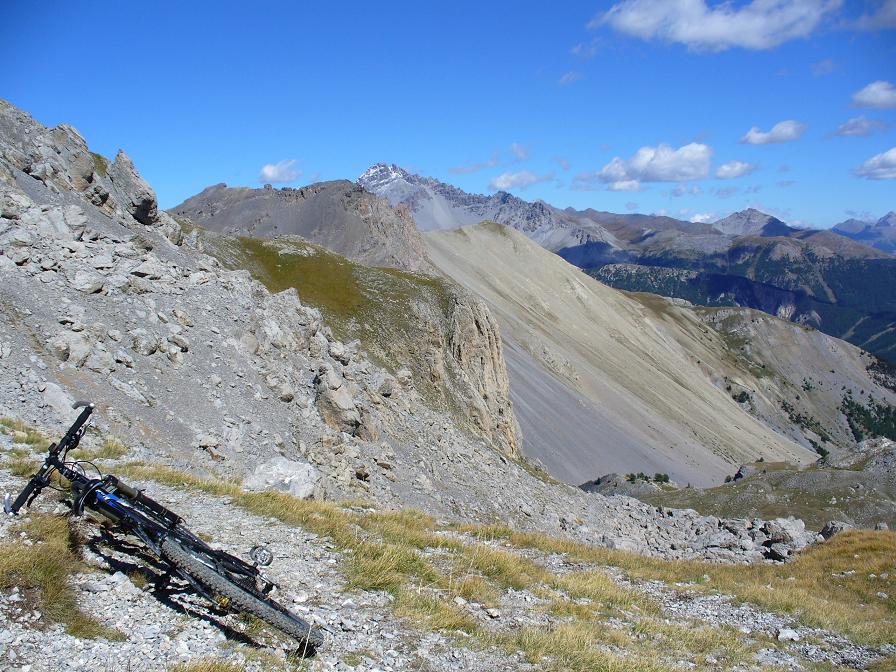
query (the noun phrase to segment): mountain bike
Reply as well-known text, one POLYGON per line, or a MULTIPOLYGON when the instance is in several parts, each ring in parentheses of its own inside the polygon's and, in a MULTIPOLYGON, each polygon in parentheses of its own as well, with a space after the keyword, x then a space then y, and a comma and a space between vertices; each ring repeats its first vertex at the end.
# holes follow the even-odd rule
POLYGON ((45 487, 53 488, 51 479, 56 473, 70 483, 71 512, 78 517, 86 510, 111 523, 114 530, 135 536, 160 560, 167 571, 162 578, 166 583, 175 576, 184 580, 200 595, 224 610, 248 613, 291 636, 298 642, 303 653, 311 653, 323 645, 323 633, 269 597, 276 585, 261 573, 259 567, 271 565, 274 556, 266 547, 256 546, 250 552, 252 564, 221 550, 215 549, 187 529, 181 517, 113 475, 103 474, 90 462, 66 459, 67 453, 77 447, 86 430, 95 405, 89 402, 77 402, 73 407, 84 409, 59 443, 50 444, 44 463, 13 502, 8 493, 4 500, 4 512, 15 516, 23 506, 29 506, 45 487), (97 478, 88 477, 85 464, 97 470, 97 478))

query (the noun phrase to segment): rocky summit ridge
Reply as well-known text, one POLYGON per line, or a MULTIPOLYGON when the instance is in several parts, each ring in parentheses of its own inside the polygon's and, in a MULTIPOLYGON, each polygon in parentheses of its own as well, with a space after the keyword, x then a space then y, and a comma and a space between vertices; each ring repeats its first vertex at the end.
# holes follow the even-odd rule
POLYGON ((297 235, 355 260, 374 266, 386 266, 409 270, 419 270, 425 262, 422 241, 413 221, 405 210, 390 208, 386 202, 348 181, 338 180, 295 189, 287 188, 275 189, 268 185, 261 189, 228 187, 225 183, 211 186, 170 210, 176 216, 187 217, 194 223, 215 232, 264 238, 270 238, 280 235, 297 235))

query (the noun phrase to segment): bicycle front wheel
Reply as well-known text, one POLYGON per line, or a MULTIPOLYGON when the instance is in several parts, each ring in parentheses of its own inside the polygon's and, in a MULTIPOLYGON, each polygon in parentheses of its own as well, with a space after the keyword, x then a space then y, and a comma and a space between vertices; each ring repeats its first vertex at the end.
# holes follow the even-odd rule
POLYGON ((204 587, 213 595, 222 597, 228 604, 229 608, 254 615, 298 641, 306 651, 319 649, 323 644, 323 637, 320 631, 273 600, 254 593, 239 585, 223 572, 204 562, 200 552, 189 549, 172 537, 162 540, 161 549, 164 558, 181 572, 188 575, 204 587))

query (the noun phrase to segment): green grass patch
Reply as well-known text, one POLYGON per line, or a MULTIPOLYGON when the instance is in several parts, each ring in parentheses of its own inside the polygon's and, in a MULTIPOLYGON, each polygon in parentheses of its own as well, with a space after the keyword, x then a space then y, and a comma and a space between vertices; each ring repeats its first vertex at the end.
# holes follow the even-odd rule
POLYGON ((105 157, 98 153, 90 152, 93 158, 94 164, 94 170, 99 176, 106 177, 108 173, 108 161, 105 157))

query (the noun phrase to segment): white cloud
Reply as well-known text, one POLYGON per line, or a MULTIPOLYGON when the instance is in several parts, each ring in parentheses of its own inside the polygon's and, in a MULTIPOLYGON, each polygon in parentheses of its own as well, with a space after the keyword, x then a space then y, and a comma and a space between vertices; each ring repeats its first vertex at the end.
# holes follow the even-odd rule
POLYGON ((497 166, 499 162, 499 156, 497 152, 495 152, 488 161, 468 164, 450 168, 448 172, 455 174, 469 174, 481 171, 481 170, 497 166))
POLYGON ((582 78, 582 74, 577 71, 569 71, 564 74, 559 78, 558 83, 561 86, 566 86, 582 78))
POLYGON ((560 166, 563 171, 568 171, 571 166, 570 162, 565 158, 560 156, 556 156, 553 160, 560 166))
POLYGON ((814 76, 822 76, 830 74, 837 69, 837 64, 832 59, 828 58, 810 65, 814 76))
POLYGON ((628 201, 625 206, 628 211, 634 212, 638 210, 638 206, 637 202, 632 201, 628 201))
POLYGON ((876 131, 886 128, 886 124, 880 121, 869 119, 863 116, 859 116, 850 119, 839 127, 833 134, 837 136, 850 137, 864 137, 872 134, 876 131))
POLYGON ((263 183, 279 183, 292 182, 302 175, 302 171, 294 168, 296 160, 282 160, 275 164, 265 164, 261 169, 259 177, 259 181, 263 183))
POLYGON ((694 223, 707 223, 715 220, 717 216, 713 211, 708 213, 697 213, 690 217, 690 221, 694 223))
POLYGON ((607 12, 597 16, 588 25, 589 29, 607 25, 625 34, 645 40, 655 39, 684 44, 695 50, 719 51, 734 47, 753 49, 770 49, 787 41, 808 36, 818 27, 823 18, 841 6, 841 0, 755 0, 740 7, 729 1, 710 8, 704 0, 624 0, 612 6, 607 12))
POLYGON ((856 22, 856 27, 865 30, 877 30, 891 28, 896 28, 896 0, 885 0, 875 13, 869 14, 863 14, 856 22))
POLYGON ((611 190, 639 191, 641 182, 683 182, 705 178, 708 174, 712 150, 708 145, 696 143, 691 143, 675 150, 667 144, 661 144, 656 147, 641 147, 631 159, 625 160, 616 156, 595 175, 598 179, 608 184, 611 190))
POLYGON ((626 192, 638 192, 643 190, 643 187, 638 180, 621 180, 619 181, 611 182, 607 187, 609 191, 626 192))
POLYGON ((506 172, 493 178, 489 183, 490 189, 498 191, 507 191, 513 189, 519 189, 524 190, 529 186, 553 179, 553 173, 541 176, 538 176, 527 170, 514 173, 510 172, 506 172))
POLYGON ((767 132, 760 131, 758 127, 753 127, 741 138, 740 142, 750 144, 761 144, 782 143, 792 141, 799 139, 808 128, 806 124, 793 120, 785 120, 776 124, 767 132))
POLYGON ((865 161, 862 165, 855 169, 855 175, 873 180, 896 179, 896 146, 884 152, 876 155, 865 161))
POLYGON ((702 189, 698 186, 678 185, 669 194, 674 197, 680 197, 686 195, 696 195, 702 193, 702 189))
POLYGON ((573 55, 584 60, 592 59, 599 52, 599 42, 598 38, 593 38, 590 42, 577 44, 569 50, 573 55))
POLYGON ((720 179, 731 179, 750 174, 756 170, 756 165, 736 160, 732 160, 720 166, 716 172, 716 177, 720 179))
POLYGON ((529 158, 530 154, 530 150, 528 146, 519 143, 513 142, 510 147, 511 153, 513 154, 517 161, 523 161, 529 158))
POLYGON ((896 88, 890 81, 878 80, 869 84, 852 96, 853 104, 858 107, 864 107, 884 109, 896 108, 896 88))

